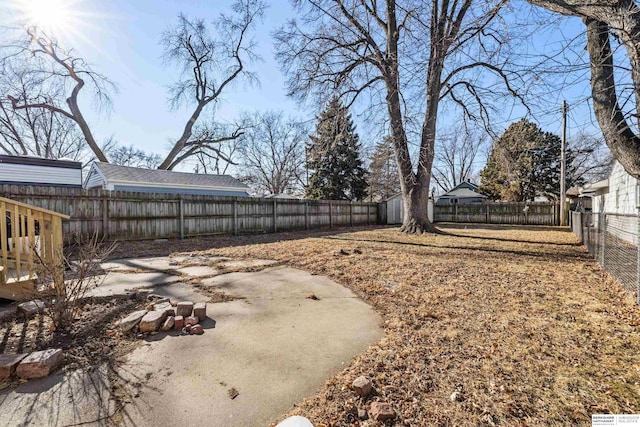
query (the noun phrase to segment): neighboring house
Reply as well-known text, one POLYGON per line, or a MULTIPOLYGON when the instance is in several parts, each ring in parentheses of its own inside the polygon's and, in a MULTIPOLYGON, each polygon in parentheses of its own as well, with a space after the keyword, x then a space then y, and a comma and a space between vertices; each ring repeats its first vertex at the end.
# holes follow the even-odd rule
POLYGON ((592 198, 592 209, 594 213, 629 214, 636 215, 640 206, 640 181, 627 173, 624 169, 621 164, 616 161, 613 166, 608 179, 593 183, 587 184, 581 188, 580 194, 583 196, 588 196, 592 198))
POLYGON ((566 191, 566 197, 570 204, 570 211, 578 211, 587 212, 592 210, 592 201, 591 197, 586 197, 580 193, 580 187, 573 187, 566 191))
POLYGON ((466 181, 461 183, 446 193, 439 196, 436 201, 436 205, 463 204, 470 204, 483 203, 488 197, 478 192, 478 186, 470 182, 466 181))
POLYGON ((0 184, 18 185, 71 187, 82 188, 82 163, 66 159, 54 160, 28 156, 22 156, 0 155, 0 184))
POLYGON ((614 235, 633 244, 637 244, 638 237, 637 220, 629 221, 628 215, 638 215, 640 207, 640 181, 627 173, 619 162, 615 161, 608 179, 593 183, 587 184, 581 188, 581 195, 591 197, 592 201, 593 221, 594 226, 599 226, 600 213, 611 214, 607 216, 607 229, 609 233, 614 235), (626 218, 620 215, 627 215, 626 218))
POLYGON ((249 189, 247 185, 228 175, 218 175, 200 174, 140 168, 116 165, 106 163, 97 162, 93 163, 85 181, 84 187, 88 189, 95 188, 101 188, 107 190, 153 193, 182 194, 249 197, 249 189))

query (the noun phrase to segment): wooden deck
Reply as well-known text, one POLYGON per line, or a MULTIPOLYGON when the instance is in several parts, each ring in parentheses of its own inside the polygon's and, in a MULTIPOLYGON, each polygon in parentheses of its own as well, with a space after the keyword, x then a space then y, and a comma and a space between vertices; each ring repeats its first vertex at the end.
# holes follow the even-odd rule
POLYGON ((28 300, 38 293, 37 285, 39 273, 46 273, 45 276, 51 276, 51 282, 56 287, 64 286, 64 265, 62 229, 62 220, 70 217, 55 212, 0 197, 0 298, 16 300, 28 300))

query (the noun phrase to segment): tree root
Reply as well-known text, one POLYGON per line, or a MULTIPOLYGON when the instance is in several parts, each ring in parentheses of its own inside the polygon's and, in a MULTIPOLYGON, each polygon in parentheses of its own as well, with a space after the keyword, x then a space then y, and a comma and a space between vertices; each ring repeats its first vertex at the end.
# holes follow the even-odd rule
POLYGON ((436 233, 439 233, 439 230, 435 228, 433 224, 426 220, 419 220, 411 219, 408 224, 403 224, 400 229, 400 232, 411 234, 436 233))

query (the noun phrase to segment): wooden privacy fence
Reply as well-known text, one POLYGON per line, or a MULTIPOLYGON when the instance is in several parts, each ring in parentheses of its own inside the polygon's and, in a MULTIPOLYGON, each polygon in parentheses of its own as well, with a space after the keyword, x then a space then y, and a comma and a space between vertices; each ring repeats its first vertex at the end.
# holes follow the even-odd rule
POLYGON ((63 224, 65 240, 69 241, 74 235, 90 236, 96 232, 110 240, 152 239, 199 236, 226 233, 230 234, 257 233, 307 229, 323 227, 374 224, 379 221, 377 204, 369 202, 323 201, 280 199, 245 198, 193 195, 155 194, 53 187, 25 187, 0 185, 0 195, 70 216, 63 224))
POLYGON ((486 223, 494 224, 551 225, 559 225, 559 204, 552 202, 536 202, 528 203, 522 202, 514 203, 510 202, 508 203, 457 204, 447 205, 434 205, 434 222, 486 223))

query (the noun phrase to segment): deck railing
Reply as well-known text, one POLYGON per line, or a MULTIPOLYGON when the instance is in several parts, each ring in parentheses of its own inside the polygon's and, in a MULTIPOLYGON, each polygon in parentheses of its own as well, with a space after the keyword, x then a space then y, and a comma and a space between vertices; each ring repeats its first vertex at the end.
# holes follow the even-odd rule
POLYGON ((58 287, 64 285, 64 278, 62 220, 70 218, 62 214, 0 197, 0 243, 2 274, 0 274, 0 283, 12 279, 15 273, 15 282, 31 280, 35 279, 42 268, 42 264, 46 265, 46 270, 52 273, 54 285, 58 287))

